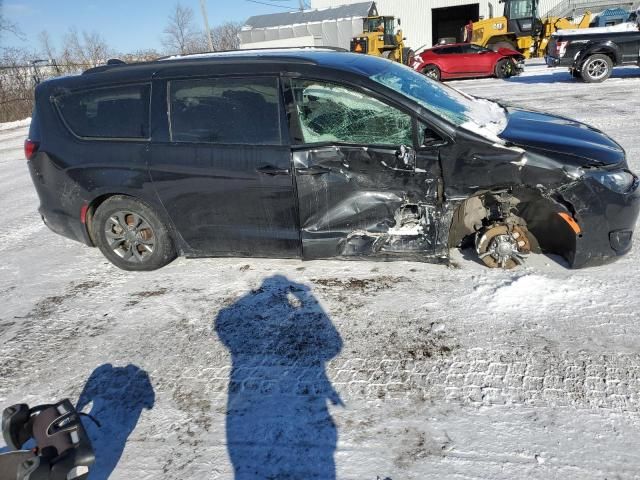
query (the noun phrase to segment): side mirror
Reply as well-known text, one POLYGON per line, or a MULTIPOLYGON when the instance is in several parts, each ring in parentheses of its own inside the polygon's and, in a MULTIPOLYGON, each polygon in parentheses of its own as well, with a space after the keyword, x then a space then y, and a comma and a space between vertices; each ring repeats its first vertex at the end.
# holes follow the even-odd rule
POLYGON ((397 20, 398 26, 402 25, 401 24, 401 20, 399 17, 397 20))
POLYGON ((423 136, 421 144, 422 147, 429 147, 440 146, 444 144, 443 139, 435 132, 431 128, 425 127, 423 132, 423 136))

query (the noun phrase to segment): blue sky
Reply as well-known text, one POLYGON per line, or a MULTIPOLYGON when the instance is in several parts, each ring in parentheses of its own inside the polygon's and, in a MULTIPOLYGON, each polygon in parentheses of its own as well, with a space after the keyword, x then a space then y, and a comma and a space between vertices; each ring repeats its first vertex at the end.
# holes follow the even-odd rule
MULTIPOLYGON (((148 48, 160 49, 162 32, 177 1, 175 0, 0 0, 4 16, 17 24, 26 37, 25 41, 18 40, 9 35, 2 36, 2 46, 21 46, 38 48, 37 36, 40 31, 47 30, 57 45, 69 28, 75 26, 80 31, 95 31, 101 34, 111 47, 122 53, 148 48)), ((208 14, 211 27, 229 21, 243 21, 252 15, 285 11, 283 8, 276 8, 243 0, 206 0, 208 14)), ((199 0, 179 0, 183 6, 189 6, 194 10, 197 26, 201 28, 202 22, 199 0)), ((293 9, 298 5, 298 0, 261 0, 280 4, 293 9)))

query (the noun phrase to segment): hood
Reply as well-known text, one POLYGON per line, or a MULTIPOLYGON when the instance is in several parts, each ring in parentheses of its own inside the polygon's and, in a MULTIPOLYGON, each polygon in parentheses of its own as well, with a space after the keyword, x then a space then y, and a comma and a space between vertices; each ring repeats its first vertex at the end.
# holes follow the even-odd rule
POLYGON ((499 137, 518 146, 531 148, 549 153, 557 153, 573 159, 576 166, 592 166, 615 165, 624 161, 625 155, 623 148, 606 135, 594 128, 576 121, 544 113, 508 108, 507 126, 499 135, 499 137))
POLYGON ((499 54, 503 56, 509 56, 520 57, 524 58, 524 55, 518 51, 508 48, 499 48, 495 51, 499 54))

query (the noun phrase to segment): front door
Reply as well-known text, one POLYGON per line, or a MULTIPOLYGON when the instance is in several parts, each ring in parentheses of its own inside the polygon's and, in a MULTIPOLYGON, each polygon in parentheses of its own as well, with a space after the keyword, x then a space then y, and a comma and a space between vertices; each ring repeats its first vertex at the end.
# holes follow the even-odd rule
POLYGON ((368 255, 429 255, 434 253, 434 240, 437 235, 437 226, 434 220, 438 202, 437 182, 440 176, 439 160, 436 152, 415 149, 416 122, 411 115, 382 101, 370 92, 326 81, 291 79, 285 95, 290 121, 295 179, 297 188, 303 255, 307 258, 368 255))
POLYGON ((290 145, 284 141, 282 107, 278 77, 220 77, 204 79, 177 79, 162 83, 161 88, 165 94, 168 112, 169 127, 166 140, 153 139, 148 162, 153 184, 177 231, 195 254, 213 255, 294 257, 300 254, 300 246, 291 163, 290 145))

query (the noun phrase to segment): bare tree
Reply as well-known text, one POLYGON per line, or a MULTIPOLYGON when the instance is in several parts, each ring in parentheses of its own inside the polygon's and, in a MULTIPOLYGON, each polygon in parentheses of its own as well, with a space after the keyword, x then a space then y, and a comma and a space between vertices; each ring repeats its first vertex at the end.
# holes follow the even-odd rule
POLYGON ((62 55, 62 63, 71 66, 76 66, 81 69, 83 68, 94 67, 104 63, 114 54, 108 46, 104 39, 96 32, 87 33, 83 31, 81 36, 75 28, 71 28, 64 39, 62 55))
POLYGON ((139 50, 134 52, 121 55, 119 58, 127 63, 141 62, 152 61, 158 59, 162 55, 154 49, 149 49, 147 50, 139 50))
POLYGON ((55 49, 53 45, 52 46, 52 41, 48 31, 42 30, 38 35, 38 41, 43 52, 49 60, 55 59, 55 49))
POLYGON ((169 18, 169 22, 165 28, 162 42, 165 48, 171 53, 187 54, 192 52, 193 47, 199 43, 198 38, 201 34, 194 28, 194 11, 189 7, 184 7, 179 3, 177 3, 173 12, 169 18))
POLYGON ((3 14, 3 2, 4 1, 0 0, 0 39, 7 33, 11 34, 15 36, 21 40, 25 40, 24 34, 15 23, 8 20, 3 14))
POLYGON ((32 71, 29 65, 32 58, 34 58, 34 53, 24 49, 12 48, 3 48, 0 52, 0 64, 3 68, 0 71, 0 122, 12 121, 24 118, 30 115, 33 105, 33 90, 34 84, 32 76, 32 71))
POLYGON ((230 50, 237 50, 240 44, 239 37, 239 33, 243 24, 232 22, 227 22, 212 29, 211 34, 215 51, 230 50))

